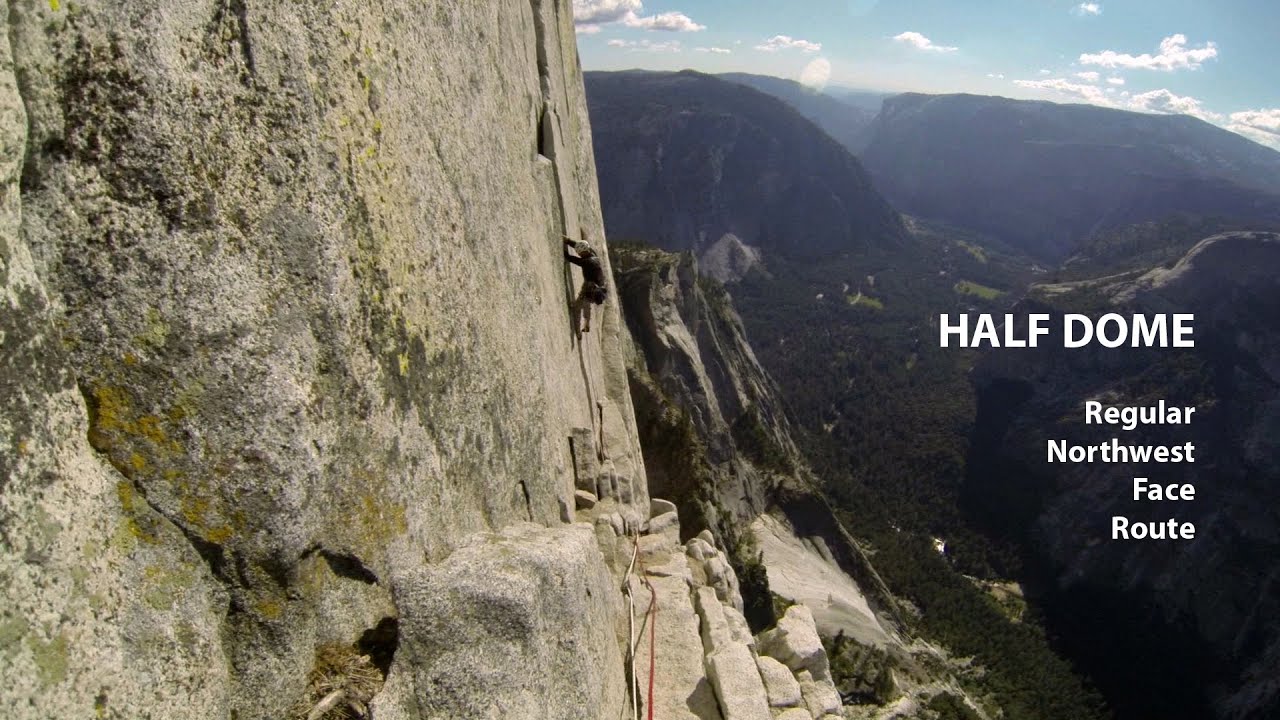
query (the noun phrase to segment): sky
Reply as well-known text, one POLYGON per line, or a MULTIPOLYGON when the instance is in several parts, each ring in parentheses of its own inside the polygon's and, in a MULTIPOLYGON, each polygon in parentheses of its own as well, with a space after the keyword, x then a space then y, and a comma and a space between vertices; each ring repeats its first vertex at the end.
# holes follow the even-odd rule
POLYGON ((1099 105, 1137 111, 1194 115, 1280 151, 1280 0, 826 0, 573 0, 577 37, 584 70, 644 69, 758 73, 794 79, 815 87, 840 86, 880 91, 961 92, 1099 105))

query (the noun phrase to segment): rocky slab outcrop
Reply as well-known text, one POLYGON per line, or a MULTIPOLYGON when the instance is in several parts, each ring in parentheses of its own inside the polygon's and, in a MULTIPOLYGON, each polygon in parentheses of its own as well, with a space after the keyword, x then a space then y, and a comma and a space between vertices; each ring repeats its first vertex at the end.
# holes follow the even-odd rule
POLYGON ((777 708, 784 708, 797 707, 802 703, 801 689, 797 680, 790 670, 779 661, 766 655, 757 657, 757 665, 766 689, 770 707, 777 708))
POLYGON ((863 644, 883 646, 892 641, 858 585, 838 565, 821 536, 800 539, 786 523, 770 515, 761 515, 750 527, 760 547, 772 591, 803 604, 810 609, 820 630, 830 637, 842 632, 863 644))
POLYGON ((760 635, 761 652, 780 661, 794 672, 807 671, 819 679, 830 679, 828 660, 810 610, 802 605, 794 605, 789 608, 774 628, 760 635))
POLYGON ((620 598, 589 524, 547 529, 532 525, 515 526, 498 534, 477 536, 442 563, 426 567, 404 579, 397 592, 396 602, 406 610, 400 621, 400 660, 392 676, 392 692, 384 692, 374 711, 398 713, 396 706, 415 707, 423 717, 458 718, 528 718, 603 719, 619 717, 624 706, 626 684, 614 632, 621 611, 620 598))
MULTIPOLYGON (((707 566, 723 559, 724 553, 710 544, 705 531, 682 546, 672 544, 669 537, 651 534, 613 539, 620 554, 635 553, 635 574, 627 576, 631 597, 635 599, 630 632, 638 650, 635 665, 642 707, 648 700, 649 678, 653 675, 655 717, 695 720, 770 720, 783 711, 794 710, 793 716, 812 720, 831 712, 832 697, 836 713, 840 704, 820 642, 816 652, 806 642, 817 637, 811 616, 803 608, 787 615, 778 629, 753 638, 738 607, 742 603, 735 589, 726 601, 718 588, 710 584, 707 566), (791 658, 799 673, 763 652, 765 642, 775 654, 791 658), (805 657, 801 664, 793 661, 797 652, 805 657)), ((609 533, 596 532, 608 544, 609 533)))

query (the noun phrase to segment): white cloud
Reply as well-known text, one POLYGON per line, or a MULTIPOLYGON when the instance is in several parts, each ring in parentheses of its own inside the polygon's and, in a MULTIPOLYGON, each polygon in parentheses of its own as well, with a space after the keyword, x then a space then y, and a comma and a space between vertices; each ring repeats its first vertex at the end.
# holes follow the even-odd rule
POLYGON ((592 34, 599 31, 599 26, 616 23, 629 27, 647 30, 684 32, 693 32, 703 30, 707 26, 698 24, 681 12, 666 12, 643 17, 643 0, 574 0, 572 4, 576 27, 581 34, 592 34))
POLYGON ((1005 75, 1002 73, 987 73, 986 76, 987 78, 998 79, 1004 79, 1005 75))
POLYGON ((893 37, 893 40, 907 44, 921 50, 947 53, 957 51, 958 47, 936 45, 928 38, 918 32, 908 31, 893 37))
POLYGON ((677 41, 655 42, 645 39, 634 41, 618 39, 610 39, 607 44, 611 47, 623 49, 630 51, 637 51, 661 53, 666 52, 677 53, 681 52, 681 44, 677 41))
POLYGON ((1093 2, 1082 2, 1074 8, 1073 12, 1082 16, 1099 16, 1102 12, 1102 8, 1100 4, 1093 2))
POLYGON ((1075 77, 1091 83, 1096 83, 1100 78, 1100 73, 1093 71, 1087 71, 1075 73, 1075 77))
POLYGON ((825 87, 830 78, 832 68, 830 62, 824 58, 815 58, 804 67, 799 76, 799 82, 808 87, 819 90, 825 87))
POLYGON ((1204 108, 1200 100, 1187 96, 1179 96, 1167 89, 1160 89, 1138 94, 1131 94, 1125 90, 1118 93, 1116 87, 1101 88, 1095 85, 1077 83, 1065 78, 1054 78, 1046 80, 1014 80, 1015 85, 1031 89, 1050 91, 1069 99, 1078 100, 1101 106, 1140 112, 1163 114, 1184 114, 1210 122, 1218 123, 1224 119, 1222 115, 1204 108))
POLYGON ((1166 89, 1159 89, 1131 96, 1128 101, 1128 108, 1136 111, 1166 114, 1181 114, 1188 115, 1212 122, 1218 122, 1224 119, 1222 115, 1209 111, 1202 106, 1200 100, 1187 96, 1179 96, 1166 89))
POLYGON ((1107 78, 1111 86, 1104 89, 1094 85, 1077 83, 1065 78, 1056 78, 1041 80, 1014 80, 1014 84, 1025 88, 1050 92, 1067 99, 1081 101, 1100 106, 1146 113, 1188 115, 1217 125, 1280 152, 1280 108, 1240 111, 1224 115, 1206 108, 1199 99, 1188 96, 1180 96, 1165 88, 1142 93, 1134 94, 1115 86, 1124 84, 1123 78, 1107 78))
POLYGON ((1264 110, 1255 110, 1236 112, 1230 115, 1231 121, 1244 124, 1264 130, 1280 137, 1280 107, 1264 110))
POLYGON ((707 27, 697 23, 687 16, 679 12, 666 12, 651 16, 642 17, 632 14, 624 17, 622 23, 628 27, 652 30, 680 32, 694 32, 703 30, 707 27))
POLYGON ((576 24, 605 24, 619 21, 628 14, 635 14, 643 10, 642 0, 573 0, 572 7, 576 24))
POLYGON ((1204 61, 1217 57, 1218 53, 1215 42, 1207 42, 1204 46, 1197 48, 1188 48, 1186 36, 1179 33, 1165 38, 1161 41, 1158 54, 1154 55, 1147 53, 1137 56, 1106 50, 1099 53, 1079 55, 1079 63, 1086 65, 1095 65, 1108 68, 1125 68, 1170 71, 1181 69, 1198 69, 1204 61))
POLYGON ((1052 74, 1050 70, 1045 68, 1041 68, 1040 70, 1039 68, 1038 74, 1042 76, 1046 76, 1052 74))
POLYGON ((581 24, 575 26, 575 30, 576 34, 585 35, 591 35, 599 33, 603 28, 597 24, 581 24))
POLYGON ((723 54, 731 54, 732 50, 726 48, 716 47, 695 47, 695 51, 704 53, 723 54))
POLYGON ((806 53, 812 53, 819 52, 822 47, 820 43, 815 43, 785 35, 776 35, 762 43, 754 47, 757 50, 768 52, 774 52, 785 49, 798 49, 806 53))
POLYGON ((1089 103, 1107 106, 1113 106, 1111 100, 1107 98, 1103 90, 1093 85, 1075 83, 1063 77, 1043 80, 1015 80, 1013 84, 1030 89, 1051 91, 1072 99, 1084 100, 1089 103))
POLYGON ((1251 110, 1231 113, 1225 128, 1273 149, 1280 150, 1280 107, 1261 110, 1251 110))

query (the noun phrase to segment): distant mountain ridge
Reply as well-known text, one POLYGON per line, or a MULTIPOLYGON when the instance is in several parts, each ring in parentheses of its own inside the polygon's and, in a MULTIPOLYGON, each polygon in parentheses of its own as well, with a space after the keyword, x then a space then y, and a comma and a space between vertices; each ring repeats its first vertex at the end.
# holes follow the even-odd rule
POLYGON ((1151 115, 1085 105, 1070 105, 973 95, 928 95, 909 93, 887 99, 870 129, 868 145, 860 157, 887 198, 900 210, 978 230, 1043 258, 1059 260, 1098 230, 1176 215, 1219 216, 1270 221, 1280 218, 1280 154, 1228 131, 1189 116, 1151 115))
POLYGON ((867 140, 867 132, 875 118, 879 108, 872 109, 834 96, 792 80, 772 76, 743 73, 726 73, 716 76, 728 81, 747 86, 778 98, 794 108, 817 125, 854 155, 861 151, 867 140))
POLYGON ((646 240, 669 250, 702 250, 729 232, 763 251, 797 257, 814 257, 897 244, 907 235, 899 215, 873 187, 870 177, 856 158, 799 112, 772 96, 719 78, 695 72, 653 73, 631 71, 622 73, 586 73, 585 78, 606 228, 611 237, 646 240))

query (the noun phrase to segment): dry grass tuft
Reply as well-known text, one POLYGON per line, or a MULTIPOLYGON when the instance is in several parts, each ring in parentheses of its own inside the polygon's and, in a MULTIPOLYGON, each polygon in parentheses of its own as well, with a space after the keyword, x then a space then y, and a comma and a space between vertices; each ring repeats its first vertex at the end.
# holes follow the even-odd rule
POLYGON ((362 655, 351 645, 328 644, 317 648, 314 665, 310 675, 306 694, 289 713, 290 720, 357 720, 368 717, 367 704, 382 687, 385 678, 368 655, 362 655))

